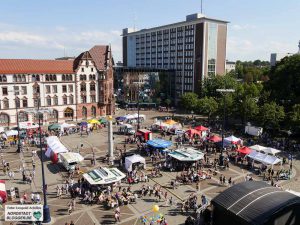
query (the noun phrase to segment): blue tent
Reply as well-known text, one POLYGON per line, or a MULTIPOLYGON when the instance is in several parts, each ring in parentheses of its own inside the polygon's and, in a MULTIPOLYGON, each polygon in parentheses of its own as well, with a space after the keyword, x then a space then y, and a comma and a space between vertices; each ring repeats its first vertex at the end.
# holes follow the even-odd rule
POLYGON ((172 144, 172 142, 171 141, 167 141, 162 139, 155 139, 147 141, 147 145, 148 145, 154 148, 167 148, 171 146, 172 144))
POLYGON ((126 119, 126 117, 116 117, 116 120, 121 121, 127 120, 126 119))

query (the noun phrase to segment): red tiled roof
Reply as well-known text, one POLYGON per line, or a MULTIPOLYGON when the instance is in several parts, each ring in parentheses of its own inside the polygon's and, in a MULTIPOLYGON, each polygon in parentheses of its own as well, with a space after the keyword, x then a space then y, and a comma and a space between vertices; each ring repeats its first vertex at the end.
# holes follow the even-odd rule
POLYGON ((43 60, 23 59, 0 59, 0 74, 20 74, 33 73, 42 74, 40 73, 47 74, 67 74, 74 73, 73 68, 73 60, 43 60))
POLYGON ((108 48, 110 46, 104 45, 97 45, 95 46, 89 50, 89 52, 92 58, 96 65, 96 68, 99 70, 104 70, 106 66, 106 62, 107 58, 108 48))

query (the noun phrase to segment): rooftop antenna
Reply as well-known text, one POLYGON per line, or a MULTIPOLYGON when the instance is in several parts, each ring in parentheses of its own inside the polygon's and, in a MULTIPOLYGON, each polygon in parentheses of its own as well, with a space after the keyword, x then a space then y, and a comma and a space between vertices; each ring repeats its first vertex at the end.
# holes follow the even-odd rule
POLYGON ((203 14, 203 0, 201 0, 201 14, 203 14))
POLYGON ((134 11, 134 19, 133 17, 134 26, 133 28, 135 33, 136 30, 136 22, 137 18, 136 17, 136 13, 134 11))

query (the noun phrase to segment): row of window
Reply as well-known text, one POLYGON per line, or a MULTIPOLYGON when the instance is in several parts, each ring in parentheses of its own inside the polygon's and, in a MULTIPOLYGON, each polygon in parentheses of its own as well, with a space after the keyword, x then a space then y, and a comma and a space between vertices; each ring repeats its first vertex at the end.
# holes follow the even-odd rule
MULTIPOLYGON (((80 75, 80 81, 86 81, 87 79, 87 75, 80 75)), ((96 75, 94 74, 90 74, 89 76, 89 80, 96 80, 96 75)))
MULTIPOLYGON (((57 96, 51 97, 52 96, 47 96, 46 99, 46 105, 49 106, 54 105, 58 105, 58 98, 57 96)), ((74 96, 72 95, 68 96, 64 95, 62 98, 63 105, 72 104, 74 104, 74 96), (68 100, 69 98, 69 102, 68 100)))
MULTIPOLYGON (((70 85, 62 85, 62 92, 65 93, 69 92, 73 92, 73 86, 72 84, 70 85), (68 91, 67 89, 68 86, 68 91)), ((58 93, 58 90, 57 85, 52 85, 52 93, 58 93)), ((47 85, 45 86, 46 90, 46 93, 49 94, 51 93, 51 85, 47 85)))
MULTIPOLYGON (((28 101, 26 97, 25 97, 21 100, 17 97, 15 100, 15 107, 18 108, 23 108, 21 107, 25 108, 28 107, 28 101)), ((0 100, 0 109, 8 109, 10 108, 9 99, 7 98, 2 99, 4 100, 0 100)))

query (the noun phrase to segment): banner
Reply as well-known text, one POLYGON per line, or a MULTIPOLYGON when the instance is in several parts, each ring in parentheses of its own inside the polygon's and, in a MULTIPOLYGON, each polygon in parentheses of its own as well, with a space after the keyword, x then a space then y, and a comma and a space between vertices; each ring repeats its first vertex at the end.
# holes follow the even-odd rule
POLYGON ((39 221, 43 221, 43 205, 5 205, 5 221, 30 221, 34 222, 39 221))

